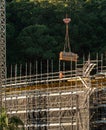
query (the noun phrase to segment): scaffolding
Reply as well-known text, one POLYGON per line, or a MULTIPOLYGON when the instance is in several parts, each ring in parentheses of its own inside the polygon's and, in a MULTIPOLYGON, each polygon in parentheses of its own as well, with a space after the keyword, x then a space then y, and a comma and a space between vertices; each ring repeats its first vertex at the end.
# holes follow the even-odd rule
POLYGON ((42 73, 43 69, 43 63, 41 62, 40 66, 39 66, 37 60, 34 68, 30 62, 28 70, 28 63, 23 67, 26 68, 24 77, 21 74, 22 70, 22 64, 19 72, 17 75, 17 65, 15 65, 15 69, 12 68, 9 78, 6 79, 6 94, 3 100, 6 105, 8 115, 10 116, 14 115, 18 116, 23 120, 24 124, 26 130, 99 130, 105 130, 106 122, 106 58, 102 55, 100 59, 97 55, 96 60, 87 59, 87 61, 83 60, 76 63, 70 62, 69 70, 67 70, 67 66, 63 64, 63 77, 59 79, 59 75, 61 68, 60 61, 59 64, 59 71, 55 72, 53 68, 53 61, 47 61, 46 68, 45 67, 46 73, 42 73), (32 74, 33 71, 30 69, 35 68, 35 74, 32 74), (40 70, 38 74, 38 66, 40 70), (15 75, 12 70, 15 70, 15 75))
MULTIPOLYGON (((2 104, 2 92, 5 92, 5 88, 2 88, 1 86, 6 83, 3 82, 6 77, 6 26, 5 11, 5 0, 0 0, 0 100, 0 104, 2 104)), ((1 107, 3 105, 0 105, 0 109, 1 107)))
MULTIPOLYGON (((35 65, 29 64, 25 64, 25 66, 19 65, 19 69, 17 63, 14 68, 12 65, 10 70, 8 79, 6 76, 6 37, 5 2, 4 0, 0 0, 0 105, 0 109, 4 103, 9 116, 15 115, 21 118, 24 124, 26 130, 106 130, 106 57, 102 55, 100 59, 97 54, 96 60, 91 60, 90 57, 87 61, 83 60, 81 64, 81 62, 76 62, 78 57, 76 54, 74 60, 69 58, 70 64, 69 68, 63 61, 62 68, 59 60, 59 66, 58 72, 54 71, 53 64, 54 66, 53 60, 47 60, 45 67, 43 69, 43 62, 40 63, 40 72, 39 69, 39 64, 37 60, 35 65), (60 79, 59 76, 61 69, 63 75, 60 79), (23 67, 26 73, 23 75, 23 67), (76 61, 75 64, 71 61, 76 61), (46 73, 43 73, 44 69, 46 73)), ((59 59, 64 60, 64 56, 62 52, 63 59, 59 59)), ((73 56, 73 53, 70 54, 73 56)))

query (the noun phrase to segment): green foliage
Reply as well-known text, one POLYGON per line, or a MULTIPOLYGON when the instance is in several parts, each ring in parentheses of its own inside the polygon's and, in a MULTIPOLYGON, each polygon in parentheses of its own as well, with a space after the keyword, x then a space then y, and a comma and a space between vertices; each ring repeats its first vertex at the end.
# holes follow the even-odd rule
POLYGON ((24 125, 21 119, 15 116, 9 117, 8 116, 5 109, 3 107, 0 111, 0 130, 20 130, 24 130, 24 125), (20 128, 19 126, 21 126, 21 129, 20 128))
POLYGON ((48 58, 49 59, 53 58, 54 59, 58 59, 58 56, 59 52, 63 50, 65 33, 65 26, 62 20, 65 16, 66 12, 67 12, 69 17, 71 17, 72 21, 70 25, 69 30, 71 48, 73 52, 77 52, 81 57, 83 54, 88 55, 89 52, 93 53, 100 52, 105 52, 106 30, 106 1, 104 0, 71 0, 64 1, 66 0, 33 0, 27 1, 29 0, 24 0, 16 1, 15 0, 7 2, 7 59, 7 63, 22 62, 26 60, 40 59, 44 59, 48 58))
POLYGON ((53 49, 52 50, 52 46, 54 48, 56 46, 56 42, 54 38, 51 35, 50 37, 49 31, 47 27, 48 26, 42 25, 33 25, 29 26, 23 29, 19 35, 19 37, 17 39, 17 43, 18 47, 17 49, 19 50, 20 56, 24 56, 28 59, 31 60, 35 59, 39 59, 54 58, 55 57, 55 53, 53 49))
POLYGON ((6 112, 3 108, 0 112, 0 130, 5 130, 3 129, 8 130, 8 120, 6 112))

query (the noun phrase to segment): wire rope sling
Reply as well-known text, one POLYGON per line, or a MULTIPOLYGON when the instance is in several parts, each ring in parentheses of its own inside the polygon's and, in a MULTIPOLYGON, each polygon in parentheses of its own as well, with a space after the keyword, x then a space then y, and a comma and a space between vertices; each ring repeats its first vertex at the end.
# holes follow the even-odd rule
POLYGON ((59 60, 66 61, 72 61, 76 62, 78 58, 78 55, 72 52, 71 51, 70 43, 69 38, 69 32, 67 31, 69 31, 68 27, 69 29, 69 24, 71 21, 71 19, 67 17, 67 13, 66 15, 66 18, 63 19, 63 21, 66 25, 66 30, 65 39, 64 50, 60 52, 59 56, 59 60))

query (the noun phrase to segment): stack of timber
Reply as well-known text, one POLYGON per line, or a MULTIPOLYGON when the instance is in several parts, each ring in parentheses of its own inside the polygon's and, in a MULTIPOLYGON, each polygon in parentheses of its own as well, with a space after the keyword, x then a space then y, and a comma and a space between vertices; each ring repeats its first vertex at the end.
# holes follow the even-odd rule
POLYGON ((68 52, 62 51, 64 52, 60 52, 60 56, 59 59, 65 61, 75 61, 76 62, 78 58, 78 55, 74 53, 70 52, 68 52))

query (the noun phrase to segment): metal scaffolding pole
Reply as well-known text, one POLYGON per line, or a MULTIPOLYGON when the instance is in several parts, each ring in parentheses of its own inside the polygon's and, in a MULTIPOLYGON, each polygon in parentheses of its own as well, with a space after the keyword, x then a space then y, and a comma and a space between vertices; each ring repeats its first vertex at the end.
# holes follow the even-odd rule
POLYGON ((6 88, 2 88, 3 80, 5 80, 6 74, 6 26, 5 11, 5 0, 0 0, 0 104, 2 104, 0 107, 1 108, 3 104, 2 103, 2 94, 5 89, 6 88))

